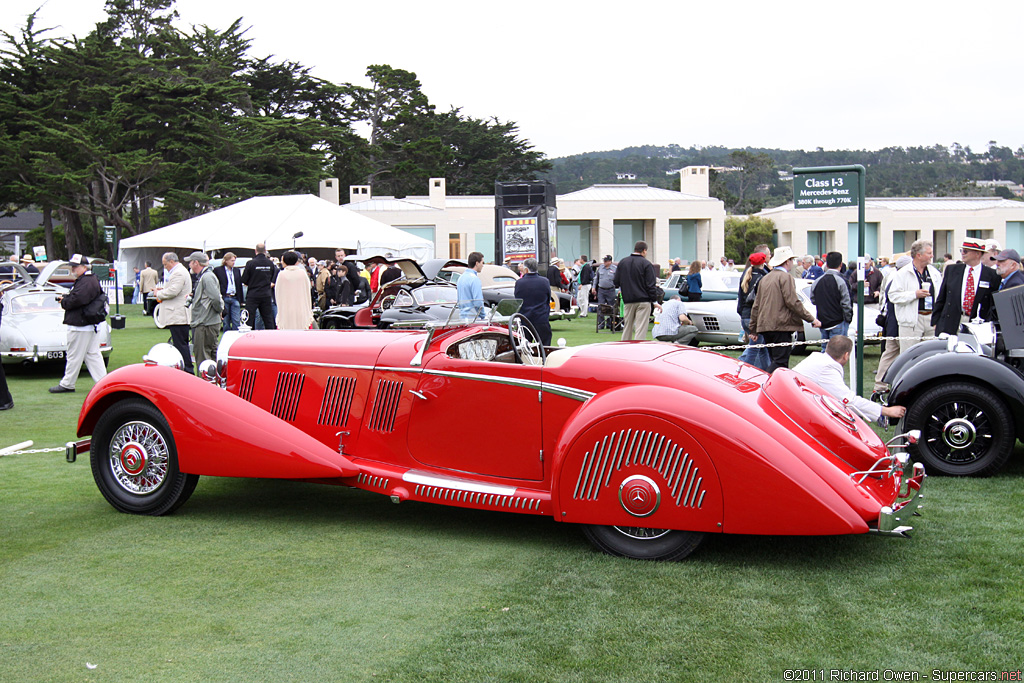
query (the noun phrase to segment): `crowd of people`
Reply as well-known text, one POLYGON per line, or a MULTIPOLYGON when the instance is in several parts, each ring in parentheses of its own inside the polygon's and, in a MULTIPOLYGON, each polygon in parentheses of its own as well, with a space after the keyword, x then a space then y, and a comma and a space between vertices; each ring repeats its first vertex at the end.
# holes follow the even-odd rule
MULTIPOLYGON (((850 355, 849 331, 858 284, 863 281, 865 303, 878 303, 884 336, 898 338, 885 340, 873 390, 886 391, 885 374, 897 357, 919 342, 943 333, 955 333, 963 322, 973 319, 990 320, 996 316, 992 295, 999 290, 1024 284, 1024 271, 1017 251, 972 238, 963 243, 958 262, 945 253, 941 270, 935 266, 932 243, 919 239, 894 263, 865 256, 862 276, 855 261, 847 265, 840 252, 798 257, 789 246, 758 245, 749 256, 740 276, 736 305, 747 346, 739 359, 770 372, 789 365, 793 335, 807 322, 820 329, 827 346, 794 368, 852 404, 868 420, 895 416, 892 410, 880 413, 847 394, 841 375, 850 355), (810 314, 797 296, 795 278, 813 280, 809 293, 817 315, 810 314)), ((315 326, 314 307, 346 306, 368 301, 377 290, 403 275, 398 267, 379 258, 357 263, 342 249, 335 250, 335 260, 319 261, 293 250, 272 259, 262 243, 242 269, 230 251, 214 269, 207 254, 196 250, 181 262, 174 251, 163 254, 161 273, 148 261, 136 273, 134 302, 155 301, 155 324, 169 331, 172 345, 181 353, 185 371, 192 373, 205 360, 214 360, 220 333, 240 328, 243 307, 254 329, 309 329, 315 326)), ((553 294, 566 291, 576 296, 582 318, 588 316, 591 299, 598 304, 598 329, 611 326, 617 316, 606 313, 622 302, 622 341, 646 339, 651 313, 657 313, 656 340, 688 345, 698 332, 687 314, 686 304, 702 299, 702 271, 736 268, 725 256, 716 263, 672 261, 670 270, 687 272, 680 293, 665 300, 645 242, 637 241, 631 254, 617 262, 608 254, 599 263, 582 255, 569 266, 559 257, 552 258, 544 275, 536 258, 509 266, 520 272, 514 295, 524 300, 520 312, 532 322, 545 346, 551 344, 550 303, 553 294)), ((65 375, 50 393, 73 392, 83 364, 96 382, 107 373, 98 346, 95 301, 107 301, 86 257, 76 254, 69 261, 76 279, 69 293, 60 299, 68 335, 65 375)), ((457 284, 460 318, 465 321, 483 320, 485 311, 480 278, 485 256, 473 251, 457 284)), ((4 380, 0 381, 0 411, 14 406, 4 380)))

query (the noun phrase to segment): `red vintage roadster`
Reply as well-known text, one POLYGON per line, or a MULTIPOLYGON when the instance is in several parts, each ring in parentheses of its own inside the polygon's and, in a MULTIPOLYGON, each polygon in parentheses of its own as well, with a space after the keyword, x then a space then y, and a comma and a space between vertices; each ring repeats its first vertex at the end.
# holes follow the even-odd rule
POLYGON ((93 475, 103 496, 119 511, 153 515, 171 513, 189 498, 200 475, 294 479, 355 487, 389 496, 393 502, 414 501, 542 516, 580 525, 590 542, 607 553, 635 558, 673 560, 688 556, 708 533, 822 535, 866 533, 907 535, 909 518, 920 508, 924 466, 910 465, 900 443, 890 450, 865 423, 815 385, 784 369, 770 375, 723 355, 657 342, 611 342, 571 348, 543 348, 527 320, 515 313, 506 324, 437 325, 425 330, 261 332, 230 333, 222 343, 218 363, 208 362, 203 379, 160 365, 155 351, 147 362, 113 371, 93 388, 82 406, 77 435, 92 437, 68 444, 68 460, 90 449, 93 475))

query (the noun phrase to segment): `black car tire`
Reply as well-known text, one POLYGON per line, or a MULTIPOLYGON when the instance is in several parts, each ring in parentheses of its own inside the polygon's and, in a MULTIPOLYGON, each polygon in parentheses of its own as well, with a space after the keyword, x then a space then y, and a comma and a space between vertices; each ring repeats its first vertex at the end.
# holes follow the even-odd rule
POLYGON ((967 382, 952 382, 933 386, 920 395, 908 408, 904 421, 905 430, 921 429, 920 441, 908 449, 913 458, 924 463, 929 473, 937 472, 955 476, 989 476, 999 471, 1006 463, 1016 442, 1011 413, 999 396, 988 388, 967 382))
POLYGON ((186 501, 195 489, 199 476, 180 473, 173 435, 166 420, 157 408, 144 399, 133 398, 120 400, 104 412, 93 431, 90 458, 92 473, 99 489, 108 502, 120 512, 158 516, 171 513, 186 501))
POLYGON ((676 561, 683 559, 692 553, 703 541, 705 534, 701 532, 650 529, 601 525, 583 525, 583 533, 596 548, 610 555, 642 560, 676 561))

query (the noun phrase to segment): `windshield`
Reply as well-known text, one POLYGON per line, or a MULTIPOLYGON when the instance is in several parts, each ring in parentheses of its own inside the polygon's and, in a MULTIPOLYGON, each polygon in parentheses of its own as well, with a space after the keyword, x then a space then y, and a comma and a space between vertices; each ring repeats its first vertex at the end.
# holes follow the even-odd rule
POLYGON ((455 304, 458 300, 458 296, 457 289, 453 287, 437 286, 423 286, 412 291, 417 305, 455 304))
POLYGON ((60 305, 56 300, 57 294, 52 291, 31 293, 14 296, 11 300, 11 314, 39 313, 58 311, 62 310, 60 305))

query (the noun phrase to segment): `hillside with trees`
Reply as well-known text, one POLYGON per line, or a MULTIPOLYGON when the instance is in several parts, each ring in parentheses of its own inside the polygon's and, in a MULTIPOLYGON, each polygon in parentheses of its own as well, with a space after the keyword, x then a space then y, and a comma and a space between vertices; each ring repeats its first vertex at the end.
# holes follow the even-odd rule
POLYGON ((976 185, 977 180, 1002 180, 1024 185, 1024 145, 1014 150, 992 140, 984 152, 976 152, 957 143, 948 146, 937 144, 930 147, 890 147, 875 151, 824 150, 806 151, 753 148, 645 146, 552 159, 552 168, 546 177, 557 184, 559 193, 567 193, 598 183, 642 183, 673 190, 679 190, 678 169, 692 165, 712 166, 710 194, 724 201, 729 213, 746 214, 792 202, 792 168, 799 167, 863 164, 866 169, 867 195, 873 197, 930 196, 981 196, 992 195, 1013 198, 1005 187, 983 188, 976 185), (619 176, 636 176, 628 179, 619 176))

